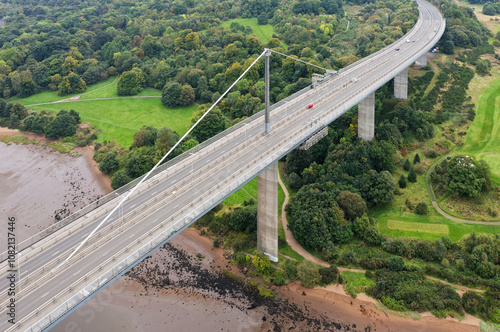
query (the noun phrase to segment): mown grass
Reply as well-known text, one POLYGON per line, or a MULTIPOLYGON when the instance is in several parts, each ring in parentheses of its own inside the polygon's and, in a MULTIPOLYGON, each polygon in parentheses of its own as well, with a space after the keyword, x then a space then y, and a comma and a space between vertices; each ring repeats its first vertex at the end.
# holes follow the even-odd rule
POLYGON ((456 222, 448 219, 441 215, 431 208, 427 215, 418 215, 407 212, 401 212, 399 207, 387 208, 382 207, 372 215, 377 221, 379 230, 384 234, 397 237, 408 237, 429 240, 435 240, 446 234, 454 242, 458 241, 465 235, 473 232, 487 234, 500 233, 500 225, 491 225, 471 224, 456 222), (425 231, 425 229, 417 230, 413 230, 391 229, 388 224, 388 220, 395 220, 409 224, 416 224, 420 227, 433 228, 437 225, 448 225, 448 234, 440 233, 430 233, 425 231))
POLYGON ((230 28, 231 23, 236 22, 244 27, 249 26, 253 29, 253 33, 259 38, 262 43, 267 43, 271 39, 274 32, 274 27, 270 24, 262 25, 258 25, 258 18, 237 18, 222 22, 221 26, 228 29, 230 28))
MULTIPOLYGON (((245 200, 247 201, 252 198, 257 202, 257 178, 254 178, 251 180, 241 188, 230 196, 225 200, 223 202, 224 204, 229 206, 242 205, 245 200)), ((278 203, 279 215, 281 215, 281 207, 285 199, 285 195, 283 191, 279 185, 278 188, 278 203)))
POLYGON ((346 294, 347 293, 356 299, 357 294, 366 292, 367 288, 375 285, 375 283, 372 279, 366 278, 364 273, 347 271, 342 271, 341 275, 345 283, 346 294))
POLYGON ((449 229, 448 225, 436 224, 423 223, 415 222, 407 222, 399 220, 387 220, 387 227, 392 230, 419 232, 438 234, 447 235, 449 234, 449 229))
MULTIPOLYGON (((500 185, 500 98, 500 74, 498 72, 493 73, 498 79, 489 85, 480 95, 476 109, 476 116, 469 129, 464 144, 459 150, 460 153, 471 155, 478 160, 485 160, 491 168, 492 180, 496 185, 500 185)), ((470 90, 469 94, 473 94, 470 90)))
POLYGON ((170 108, 165 107, 161 102, 160 98, 126 98, 126 99, 66 102, 46 105, 32 106, 31 108, 35 110, 46 110, 54 112, 59 112, 62 108, 68 110, 72 109, 80 113, 82 121, 89 122, 102 131, 98 137, 98 141, 105 141, 115 140, 125 147, 130 146, 133 140, 133 134, 144 125, 150 125, 158 128, 166 126, 176 131, 181 135, 187 131, 191 123, 190 119, 192 115, 196 110, 198 106, 194 105, 184 107, 170 108))

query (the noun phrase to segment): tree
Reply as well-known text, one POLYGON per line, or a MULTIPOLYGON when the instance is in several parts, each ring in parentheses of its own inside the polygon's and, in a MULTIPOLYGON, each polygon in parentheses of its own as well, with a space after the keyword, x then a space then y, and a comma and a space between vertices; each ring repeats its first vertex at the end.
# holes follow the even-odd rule
POLYGON ((358 194, 347 191, 343 191, 339 193, 336 199, 340 207, 344 212, 345 218, 351 221, 362 216, 365 212, 367 207, 365 202, 362 197, 358 194))
POLYGON ((426 202, 419 202, 416 207, 415 212, 420 215, 426 215, 428 212, 428 206, 426 202))
POLYGON ((486 3, 483 7, 482 13, 485 15, 493 16, 497 14, 497 12, 494 6, 490 3, 486 3))
POLYGON ((175 107, 180 105, 179 99, 180 99, 181 90, 181 86, 178 82, 175 82, 171 83, 167 83, 162 90, 162 95, 161 100, 164 105, 168 107, 175 107))
POLYGON ((405 263, 402 257, 398 256, 393 256, 389 258, 388 262, 388 266, 390 270, 395 271, 400 271, 404 269, 405 263))
POLYGON ((261 12, 258 17, 258 25, 264 25, 268 24, 268 20, 267 15, 265 12, 261 12))
POLYGON ((403 189, 407 187, 406 177, 403 175, 401 175, 398 181, 398 184, 401 189, 403 189))
POLYGON ((471 156, 455 156, 447 163, 447 174, 446 178, 447 190, 452 196, 474 197, 478 197, 483 190, 487 190, 491 185, 491 173, 489 167, 485 161, 476 162, 471 156))
POLYGON ((393 181, 389 172, 385 171, 379 173, 374 170, 370 170, 365 174, 361 176, 357 181, 358 182, 357 187, 359 188, 361 195, 365 201, 369 205, 376 205, 381 203, 388 202, 394 199, 394 192, 396 187, 393 181))
POLYGON ((403 170, 409 171, 411 168, 411 164, 409 160, 407 159, 406 158, 403 168, 405 169, 403 170))
POLYGON ((86 89, 86 84, 84 80, 77 74, 73 72, 70 72, 67 77, 66 75, 62 80, 61 82, 58 86, 58 94, 62 96, 65 95, 84 92, 86 89))
POLYGON ((75 118, 66 111, 62 109, 57 115, 54 120, 47 125, 45 129, 45 133, 47 138, 54 139, 61 137, 71 136, 75 134, 77 129, 76 122, 75 118))
POLYGON ((132 146, 130 147, 135 148, 145 146, 154 146, 158 136, 158 130, 155 128, 151 126, 143 126, 141 129, 134 134, 132 146))
POLYGON ((417 153, 414 158, 413 164, 416 164, 421 162, 419 154, 417 153))
POLYGON ((319 272, 321 276, 321 282, 323 285, 327 285, 337 281, 338 277, 338 269, 336 266, 332 265, 330 267, 324 268, 319 268, 319 272))
MULTIPOLYGON (((193 129, 192 134, 198 142, 202 142, 208 139, 217 134, 225 129, 225 119, 220 111, 216 106, 210 113, 206 115, 200 123, 193 129)), ((204 113, 205 110, 202 107, 200 110, 193 114, 191 121, 193 125, 199 120, 204 113)))
POLYGON ((265 253, 259 252, 252 257, 252 264, 256 271, 257 272, 262 275, 266 275, 270 273, 272 270, 270 259, 265 253))
POLYGON ((103 159, 99 164, 99 169, 101 172, 109 174, 115 171, 119 168, 119 161, 116 155, 116 153, 112 152, 108 152, 103 159))
POLYGON ((187 84, 182 86, 181 91, 179 97, 179 103, 184 106, 190 105, 194 102, 195 98, 195 92, 191 85, 187 84))
POLYGON ((413 183, 417 182, 417 176, 414 168, 413 165, 410 169, 408 176, 408 181, 413 183))
POLYGON ((319 272, 319 267, 313 263, 307 260, 305 260, 299 264, 297 268, 297 275, 302 284, 307 288, 312 288, 316 285, 321 281, 321 276, 319 272))
POLYGON ((326 244, 330 241, 334 244, 349 243, 353 236, 352 223, 344 219, 344 214, 338 205, 335 199, 337 195, 331 183, 323 185, 316 184, 303 186, 299 191, 293 204, 289 206, 290 217, 289 222, 289 228, 298 242, 318 252, 322 251, 326 244))
POLYGON ((144 76, 141 69, 137 68, 133 68, 129 71, 123 72, 117 85, 117 94, 121 96, 125 96, 136 95, 142 91, 144 82, 144 76))
POLYGON ((111 183, 111 187, 115 190, 123 186, 128 183, 132 180, 126 173, 124 170, 119 170, 113 175, 111 183))
MULTIPOLYGON (((157 151, 161 151, 162 155, 166 154, 175 144, 179 139, 179 136, 177 132, 167 127, 163 127, 158 131, 157 136, 155 143, 155 148, 157 151)), ((190 141, 187 142, 183 144, 186 144, 190 141)))
POLYGON ((154 149, 151 147, 147 147, 146 146, 142 147, 133 149, 129 155, 128 159, 125 164, 126 168, 126 173, 129 177, 133 179, 138 177, 144 174, 150 170, 154 166, 153 157, 153 153, 154 149))

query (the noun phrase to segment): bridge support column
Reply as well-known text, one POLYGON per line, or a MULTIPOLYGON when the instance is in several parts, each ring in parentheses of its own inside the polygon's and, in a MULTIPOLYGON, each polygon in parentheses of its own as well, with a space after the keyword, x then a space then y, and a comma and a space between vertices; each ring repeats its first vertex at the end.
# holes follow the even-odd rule
POLYGON ((394 77, 394 96, 399 99, 407 99, 408 95, 408 68, 406 68, 394 77))
POLYGON ((278 261, 278 163, 276 162, 257 176, 257 249, 269 256, 271 261, 276 262, 278 261))
POLYGON ((416 65, 424 67, 427 66, 427 53, 426 53, 420 57, 415 63, 416 65))
POLYGON ((371 93, 362 101, 358 105, 358 136, 363 140, 368 141, 372 140, 374 136, 375 114, 374 104, 375 98, 375 93, 371 93))

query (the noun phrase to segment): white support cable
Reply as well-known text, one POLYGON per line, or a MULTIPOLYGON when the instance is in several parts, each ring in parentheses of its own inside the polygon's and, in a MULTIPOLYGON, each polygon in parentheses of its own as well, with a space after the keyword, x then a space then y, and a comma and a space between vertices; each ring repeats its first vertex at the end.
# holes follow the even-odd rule
POLYGON ((120 208, 123 204, 133 193, 151 174, 164 160, 183 140, 203 119, 220 101, 234 86, 253 66, 265 53, 267 50, 266 48, 257 58, 223 94, 219 98, 200 118, 184 135, 160 160, 141 180, 120 202, 105 218, 82 242, 65 260, 53 269, 55 270, 68 262, 75 254, 102 225, 109 219, 114 212, 120 208))
POLYGON ((315 65, 299 59, 300 58, 295 58, 291 56, 281 53, 271 49, 267 49, 270 51, 278 54, 291 59, 301 62, 307 65, 313 66, 320 69, 327 71, 328 69, 315 65))

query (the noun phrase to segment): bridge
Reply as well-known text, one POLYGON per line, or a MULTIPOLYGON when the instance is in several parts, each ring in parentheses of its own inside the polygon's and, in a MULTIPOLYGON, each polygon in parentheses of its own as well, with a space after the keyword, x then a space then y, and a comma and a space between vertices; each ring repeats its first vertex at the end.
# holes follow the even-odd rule
POLYGON ((354 106, 358 105, 358 135, 366 141, 374 138, 374 91, 394 77, 394 93, 397 98, 407 99, 408 67, 415 62, 425 66, 427 51, 438 42, 445 30, 444 18, 435 7, 421 0, 417 0, 420 13, 417 23, 403 38, 375 53, 335 73, 330 73, 314 83, 314 88, 307 88, 273 105, 270 110, 269 134, 264 133, 265 124, 263 112, 258 113, 159 167, 129 198, 124 204, 73 256, 69 256, 81 242, 119 204, 120 198, 128 193, 139 179, 104 197, 51 228, 29 239, 18 247, 19 252, 8 252, 1 255, 0 301, 2 310, 0 325, 1 331, 39 331, 49 329, 82 304, 145 258, 253 178, 258 177, 258 249, 268 254, 273 261, 278 259, 277 242, 278 234, 277 161, 325 128, 329 124, 354 106), (15 287, 15 296, 8 294, 11 287, 15 287))

